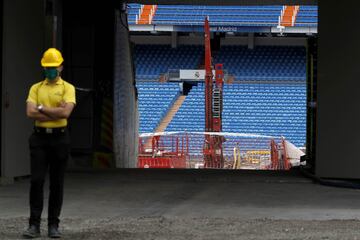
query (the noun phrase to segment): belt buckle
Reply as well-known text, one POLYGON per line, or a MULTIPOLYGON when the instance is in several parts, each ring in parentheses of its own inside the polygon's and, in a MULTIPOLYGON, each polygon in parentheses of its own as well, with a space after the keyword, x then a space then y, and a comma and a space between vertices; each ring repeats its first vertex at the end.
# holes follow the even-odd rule
POLYGON ((49 128, 46 128, 45 131, 47 134, 52 134, 53 133, 53 129, 49 128))

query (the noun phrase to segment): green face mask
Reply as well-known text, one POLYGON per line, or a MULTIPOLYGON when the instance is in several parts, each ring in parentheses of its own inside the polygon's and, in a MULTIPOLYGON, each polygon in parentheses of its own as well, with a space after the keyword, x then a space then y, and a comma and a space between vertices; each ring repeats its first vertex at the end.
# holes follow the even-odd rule
POLYGON ((58 75, 58 72, 56 68, 48 68, 50 69, 45 69, 44 71, 44 75, 47 79, 51 81, 55 80, 58 75))

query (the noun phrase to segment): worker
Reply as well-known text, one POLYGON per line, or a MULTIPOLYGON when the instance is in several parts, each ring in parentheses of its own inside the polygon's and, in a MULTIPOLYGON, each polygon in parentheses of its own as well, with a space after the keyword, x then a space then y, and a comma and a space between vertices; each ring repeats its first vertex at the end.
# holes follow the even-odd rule
POLYGON ((49 171, 49 192, 48 215, 48 236, 51 238, 60 238, 61 234, 59 231, 59 218, 61 211, 63 200, 63 196, 64 174, 69 154, 70 146, 70 140, 67 127, 68 123, 68 119, 76 103, 74 86, 61 78, 61 73, 63 69, 63 58, 61 52, 54 48, 51 48, 45 51, 41 60, 41 64, 44 69, 44 80, 33 85, 30 89, 27 101, 26 113, 29 118, 35 120, 34 131, 29 139, 31 167, 30 210, 29 227, 22 235, 27 238, 35 238, 40 236, 40 230, 41 216, 43 208, 43 188, 47 171, 49 171))

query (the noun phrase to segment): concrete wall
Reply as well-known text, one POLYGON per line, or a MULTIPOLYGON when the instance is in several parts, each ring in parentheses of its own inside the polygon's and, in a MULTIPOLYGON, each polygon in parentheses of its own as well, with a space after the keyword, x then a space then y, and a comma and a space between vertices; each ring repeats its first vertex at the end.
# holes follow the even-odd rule
MULTIPOLYGON (((63 0, 63 26, 62 33, 65 71, 64 69, 64 78, 72 83, 79 89, 91 89, 91 92, 77 90, 77 104, 69 121, 71 137, 73 158, 69 162, 69 168, 84 169, 94 168, 93 157, 94 152, 103 152, 110 153, 112 149, 111 143, 107 142, 105 147, 102 135, 103 125, 108 126, 108 121, 105 122, 102 116, 104 102, 108 103, 112 100, 113 96, 114 40, 114 5, 110 2, 95 1, 91 2, 83 0, 74 1, 68 0, 63 0)), ((106 137, 111 139, 111 135, 106 137)))
POLYGON ((121 23, 120 17, 123 18, 122 22, 127 24, 127 20, 124 14, 117 12, 115 29, 115 44, 114 95, 114 147, 116 167, 121 168, 132 168, 136 167, 138 139, 138 128, 137 105, 136 93, 133 67, 129 34, 128 30, 121 23))
POLYGON ((44 19, 44 0, 4 0, 4 23, 3 27, 2 84, 2 104, 1 109, 2 113, 1 130, 1 163, 2 177, 11 179, 17 176, 21 176, 29 174, 29 168, 30 164, 29 159, 28 138, 32 130, 33 122, 26 118, 25 112, 26 100, 30 86, 34 83, 42 80, 42 69, 40 65, 41 56, 44 49, 44 34, 45 30, 44 19))
MULTIPOLYGON (((73 154, 90 155, 95 152, 109 152, 108 144, 104 145, 101 132, 102 126, 107 123, 102 118, 102 105, 106 99, 114 100, 113 123, 114 128, 113 132, 114 138, 112 151, 114 151, 116 167, 135 167, 137 144, 137 105, 135 101, 135 91, 131 53, 128 31, 121 23, 118 15, 115 20, 115 8, 121 5, 109 2, 94 1, 96 2, 63 0, 63 33, 65 61, 65 74, 68 80, 78 87, 83 88, 90 88, 94 90, 90 95, 77 91, 78 103, 70 120, 73 154)), ((72 168, 93 168, 92 158, 85 158, 73 157, 72 168)), ((124 17, 123 24, 128 21, 124 17)))
MULTIPOLYGON (((95 72, 94 68, 95 62, 95 29, 93 25, 80 23, 73 19, 66 19, 64 32, 66 40, 64 44, 64 65, 65 67, 63 76, 65 80, 71 82, 76 88, 95 89, 95 85, 94 81, 95 77, 95 72)), ((71 142, 72 152, 78 152, 80 151, 91 152, 94 144, 94 109, 94 94, 90 92, 76 91, 77 104, 70 118, 69 123, 71 138, 71 142)), ((70 161, 70 165, 74 164, 70 161)))
POLYGON ((318 130, 318 134, 316 154, 316 174, 321 177, 342 178, 353 178, 360 179, 360 163, 358 150, 360 145, 360 96, 359 92, 360 88, 360 48, 359 44, 360 40, 360 29, 354 25, 357 21, 358 10, 360 6, 360 1, 346 1, 346 4, 340 4, 335 1, 325 1, 320 3, 319 10, 319 30, 318 51, 319 55, 318 74, 318 115, 317 120, 318 130))

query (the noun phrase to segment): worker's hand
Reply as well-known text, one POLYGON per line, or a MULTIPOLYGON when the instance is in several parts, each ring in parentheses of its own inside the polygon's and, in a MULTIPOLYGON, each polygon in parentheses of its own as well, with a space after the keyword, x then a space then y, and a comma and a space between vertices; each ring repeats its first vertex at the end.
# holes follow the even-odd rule
POLYGON ((66 104, 66 102, 62 101, 61 101, 58 106, 58 107, 65 108, 66 104))

